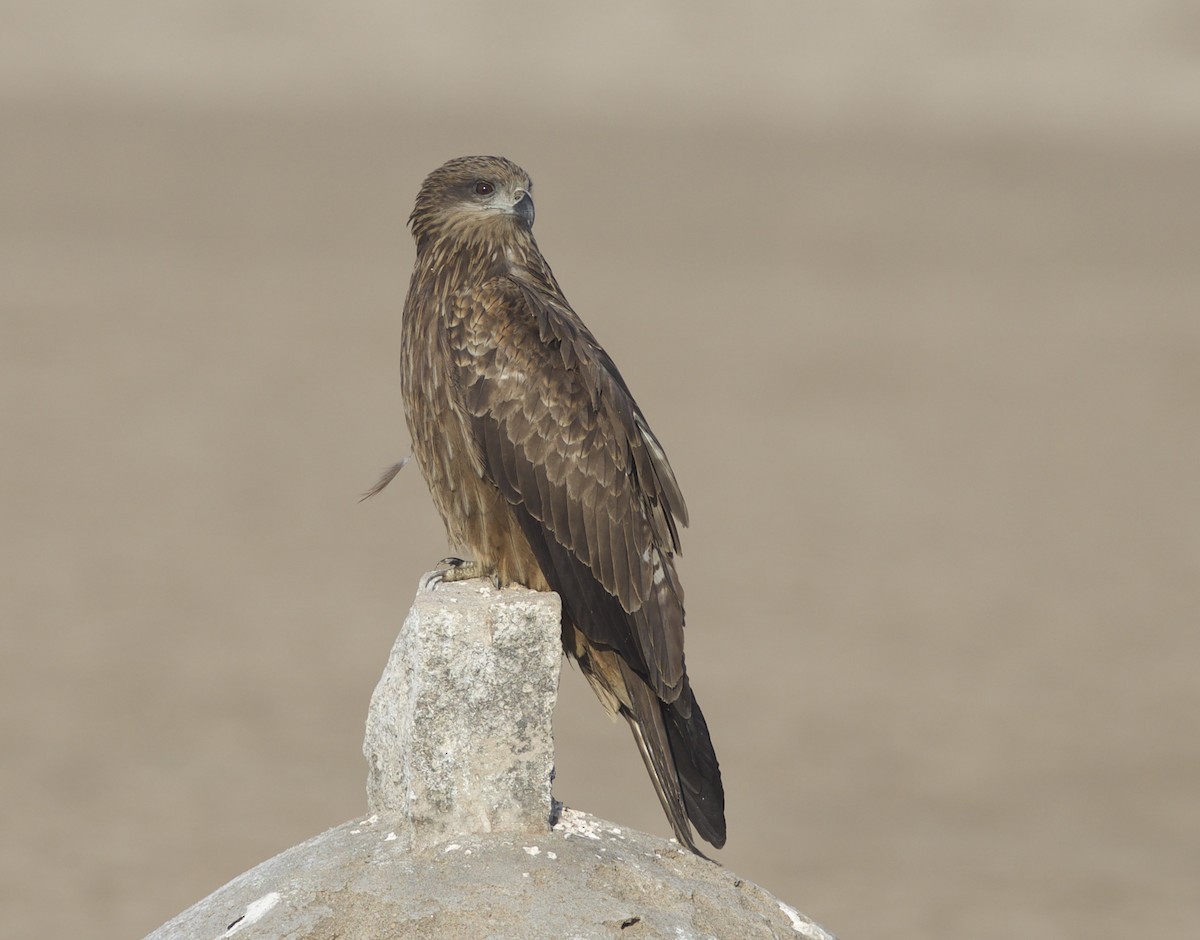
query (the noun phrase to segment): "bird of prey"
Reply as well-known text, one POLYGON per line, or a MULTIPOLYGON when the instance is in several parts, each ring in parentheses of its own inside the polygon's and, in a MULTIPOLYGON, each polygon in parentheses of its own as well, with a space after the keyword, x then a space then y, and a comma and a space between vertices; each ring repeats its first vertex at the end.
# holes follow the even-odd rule
POLYGON ((569 304, 533 238, 532 180, 519 166, 501 157, 475 156, 452 160, 426 177, 409 220, 418 254, 402 317, 402 394, 414 455, 452 543, 475 557, 470 563, 449 558, 438 573, 443 580, 484 577, 561 595, 562 641, 606 709, 627 719, 678 842, 698 853, 689 825, 716 848, 725 843, 724 796, 719 767, 702 712, 690 687, 684 661, 684 603, 673 560, 680 547, 677 523, 687 525, 685 502, 662 447, 612 360, 569 304))

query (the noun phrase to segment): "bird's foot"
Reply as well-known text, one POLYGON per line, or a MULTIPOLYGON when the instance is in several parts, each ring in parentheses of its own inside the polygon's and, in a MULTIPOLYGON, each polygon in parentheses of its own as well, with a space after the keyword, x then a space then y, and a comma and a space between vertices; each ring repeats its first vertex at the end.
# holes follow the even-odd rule
POLYGON ((499 586, 495 572, 487 570, 483 564, 478 561, 468 561, 455 557, 449 557, 441 560, 432 571, 422 577, 419 587, 421 591, 435 591, 440 584, 489 577, 495 586, 499 586))

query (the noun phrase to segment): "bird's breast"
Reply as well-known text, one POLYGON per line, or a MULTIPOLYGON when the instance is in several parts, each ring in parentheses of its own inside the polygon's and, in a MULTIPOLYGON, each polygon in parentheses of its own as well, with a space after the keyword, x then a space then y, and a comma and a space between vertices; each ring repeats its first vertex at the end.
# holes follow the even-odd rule
POLYGON ((511 507, 487 475, 459 389, 452 377, 453 358, 483 354, 486 344, 470 343, 464 348, 452 348, 448 320, 457 305, 443 303, 435 296, 413 296, 411 289, 402 330, 402 396, 415 458, 446 529, 449 542, 495 572, 503 584, 522 584, 536 590, 550 589, 511 507))

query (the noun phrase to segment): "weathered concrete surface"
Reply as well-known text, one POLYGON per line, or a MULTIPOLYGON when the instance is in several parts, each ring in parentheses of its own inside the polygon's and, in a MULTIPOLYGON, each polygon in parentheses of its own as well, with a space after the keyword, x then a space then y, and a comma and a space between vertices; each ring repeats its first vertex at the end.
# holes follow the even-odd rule
POLYGON ((152 933, 149 940, 211 940, 228 937, 328 940, 387 940, 410 937, 506 940, 719 938, 723 940, 802 938, 825 940, 831 935, 754 884, 667 841, 566 809, 553 830, 524 837, 498 833, 466 835, 415 853, 406 851, 398 834, 372 817, 342 824, 252 869, 152 933))
POLYGON ((560 605, 557 595, 512 588, 500 593, 486 580, 442 584, 436 592, 419 592, 396 641, 370 704, 363 749, 368 765, 368 809, 414 849, 439 842, 452 835, 498 831, 545 831, 549 826, 554 755, 552 721, 561 662, 560 605))
POLYGON ((468 581, 418 595, 372 699, 365 742, 371 815, 340 825, 255 867, 159 928, 150 940, 208 940, 237 936, 294 940, 391 940, 401 938, 490 938, 496 940, 743 938, 828 940, 829 934, 785 904, 721 867, 668 841, 552 805, 552 716, 560 665, 558 597, 468 581))

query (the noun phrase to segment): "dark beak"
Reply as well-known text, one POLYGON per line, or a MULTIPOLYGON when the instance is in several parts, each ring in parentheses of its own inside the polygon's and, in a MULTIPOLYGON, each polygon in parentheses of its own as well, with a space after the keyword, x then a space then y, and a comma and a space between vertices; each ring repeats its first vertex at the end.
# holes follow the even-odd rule
POLYGON ((526 193, 522 197, 513 207, 513 211, 529 229, 532 227, 534 221, 535 213, 534 205, 530 195, 526 193))

